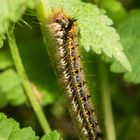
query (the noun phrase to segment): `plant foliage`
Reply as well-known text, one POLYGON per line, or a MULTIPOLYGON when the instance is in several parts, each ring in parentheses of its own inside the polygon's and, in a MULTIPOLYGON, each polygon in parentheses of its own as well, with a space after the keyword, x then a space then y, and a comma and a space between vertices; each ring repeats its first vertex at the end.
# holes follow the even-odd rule
MULTIPOLYGON (((32 128, 31 127, 21 128, 20 127, 19 123, 15 121, 15 120, 11 118, 7 118, 6 114, 0 113, 0 140, 39 140, 39 137, 37 136, 36 135, 32 128)), ((60 134, 55 131, 53 131, 47 135, 44 135, 40 140, 63 140, 60 138, 60 134)))
MULTIPOLYGON (((140 69, 139 65, 140 61, 140 54, 139 56, 140 50, 140 46, 139 48, 140 42, 140 32, 139 28, 140 22, 140 10, 135 10, 128 13, 128 15, 118 24, 117 28, 121 38, 121 41, 124 47, 125 52, 129 59, 133 70, 133 72, 126 72, 124 76, 124 79, 129 82, 136 83, 140 83, 140 69)), ((111 68, 113 72, 121 72, 125 70, 123 69, 117 62, 113 64, 111 68)))

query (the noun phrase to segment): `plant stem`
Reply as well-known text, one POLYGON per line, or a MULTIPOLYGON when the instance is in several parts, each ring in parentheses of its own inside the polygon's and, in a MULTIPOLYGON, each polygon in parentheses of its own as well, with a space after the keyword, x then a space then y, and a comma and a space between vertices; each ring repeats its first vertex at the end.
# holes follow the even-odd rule
POLYGON ((98 67, 99 73, 100 85, 102 90, 101 91, 102 100, 103 104, 103 108, 105 119, 105 126, 106 130, 107 140, 116 140, 116 136, 115 131, 114 123, 112 111, 111 100, 111 94, 110 96, 111 92, 109 86, 108 77, 107 77, 108 75, 106 67, 101 61, 98 61, 98 67))
POLYGON ((14 35, 12 29, 10 29, 8 33, 8 39, 11 52, 15 65, 17 72, 20 78, 27 95, 28 98, 35 113, 39 121, 41 126, 45 133, 49 133, 51 131, 48 121, 46 119, 42 109, 33 92, 31 86, 30 82, 28 78, 24 69, 24 67, 21 60, 19 52, 17 46, 14 35))

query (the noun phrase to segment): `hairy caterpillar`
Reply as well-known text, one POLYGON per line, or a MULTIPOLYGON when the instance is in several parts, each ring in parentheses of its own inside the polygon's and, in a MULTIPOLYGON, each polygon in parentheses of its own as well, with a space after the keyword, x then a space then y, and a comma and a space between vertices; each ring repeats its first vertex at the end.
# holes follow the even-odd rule
POLYGON ((83 135, 87 137, 87 139, 94 140, 101 140, 102 138, 101 131, 98 124, 92 104, 90 100, 90 96, 87 89, 83 71, 82 68, 80 60, 80 56, 78 52, 78 38, 76 20, 64 15, 62 12, 56 12, 51 18, 49 23, 49 27, 52 35, 54 39, 55 44, 52 49, 53 51, 54 63, 57 67, 57 70, 60 76, 59 76, 62 82, 62 87, 65 92, 66 97, 68 100, 76 117, 77 121, 79 125, 82 130, 83 135))

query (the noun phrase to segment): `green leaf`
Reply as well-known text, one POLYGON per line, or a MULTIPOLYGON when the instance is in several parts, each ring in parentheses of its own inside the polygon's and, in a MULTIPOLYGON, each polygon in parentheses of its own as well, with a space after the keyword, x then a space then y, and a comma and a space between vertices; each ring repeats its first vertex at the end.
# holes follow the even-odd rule
POLYGON ((9 26, 12 20, 12 22, 17 22, 21 17, 24 13, 27 7, 28 8, 32 8, 32 10, 35 6, 36 0, 9 0, 11 1, 7 0, 0 0, 0 6, 1 4, 0 13, 0 33, 5 33, 8 29, 9 26))
MULTIPOLYGON (((32 129, 31 127, 21 128, 20 129, 19 123, 15 121, 15 120, 11 118, 6 118, 8 117, 4 114, 0 112, 0 140, 39 140, 39 138, 32 129)), ((43 136, 40 140, 62 140, 62 138, 60 138, 60 135, 56 130, 51 132, 50 133, 43 136)))
POLYGON ((0 47, 1 49, 3 45, 3 41, 5 38, 4 34, 0 34, 0 47))
POLYGON ((0 70, 3 70, 7 68, 12 66, 13 64, 13 62, 9 52, 6 50, 2 50, 4 51, 0 51, 0 70))
POLYGON ((8 104, 9 102, 12 105, 19 105, 23 104, 26 100, 26 99, 23 88, 22 87, 19 79, 15 71, 11 69, 7 69, 9 70, 5 70, 4 72, 0 73, 0 107, 2 107, 8 104))
POLYGON ((79 28, 80 33, 80 37, 79 42, 80 42, 80 46, 83 46, 87 51, 92 50, 96 53, 98 54, 105 53, 109 58, 113 57, 121 63, 126 70, 131 71, 131 67, 127 58, 123 51, 123 47, 120 43, 120 38, 116 31, 111 25, 113 24, 112 20, 107 17, 104 10, 100 10, 97 6, 93 5, 90 3, 85 3, 80 0, 68 0, 70 1, 64 0, 57 0, 51 1, 53 0, 49 0, 47 1, 42 1, 44 6, 43 8, 46 9, 43 11, 49 12, 47 13, 54 11, 61 11, 63 10, 67 15, 77 19, 77 23, 79 28))
POLYGON ((60 135, 57 131, 53 131, 49 133, 49 134, 42 137, 41 140, 62 140, 62 138, 60 138, 60 135))
MULTIPOLYGON (((121 41, 124 47, 126 55, 127 55, 132 67, 133 72, 126 72, 124 75, 124 79, 129 82, 138 83, 140 83, 140 66, 139 68, 140 62, 140 32, 139 28, 140 24, 140 10, 133 10, 135 11, 131 11, 125 19, 119 23, 118 28, 119 34, 120 32, 121 41)), ((120 64, 116 62, 111 66, 111 70, 114 72, 123 72, 124 70, 120 64)))
POLYGON ((37 136, 35 136, 35 134, 33 130, 31 129, 33 128, 28 127, 20 129, 19 124, 20 123, 17 123, 14 119, 10 118, 7 118, 6 115, 5 115, 2 113, 0 113, 0 140, 37 140, 40 138, 37 136))

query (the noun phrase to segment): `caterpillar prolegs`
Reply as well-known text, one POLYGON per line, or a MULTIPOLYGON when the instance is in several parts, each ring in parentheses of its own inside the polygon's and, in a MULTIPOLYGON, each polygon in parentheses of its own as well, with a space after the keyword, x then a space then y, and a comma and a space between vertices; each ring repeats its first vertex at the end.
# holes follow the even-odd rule
POLYGON ((96 118, 95 112, 92 105, 86 84, 84 76, 84 73, 82 69, 80 58, 80 56, 78 52, 78 36, 77 29, 76 20, 64 15, 63 12, 56 12, 50 19, 49 23, 49 27, 55 42, 55 45, 51 48, 54 52, 53 54, 55 59, 55 63, 57 66, 57 71, 59 72, 62 83, 62 89, 64 90, 69 102, 76 117, 76 119, 78 123, 81 128, 82 134, 88 138, 86 139, 95 140, 101 140, 102 138, 101 130, 100 130, 98 122, 96 118))

